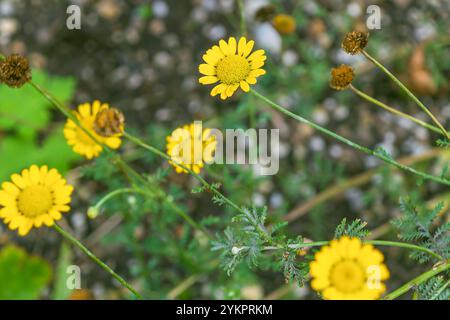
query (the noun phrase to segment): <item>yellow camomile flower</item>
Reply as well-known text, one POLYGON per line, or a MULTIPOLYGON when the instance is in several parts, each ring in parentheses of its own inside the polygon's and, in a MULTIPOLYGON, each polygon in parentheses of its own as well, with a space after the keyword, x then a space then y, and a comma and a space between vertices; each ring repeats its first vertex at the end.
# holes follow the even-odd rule
POLYGON ((61 219, 61 213, 70 211, 71 195, 73 191, 73 187, 67 184, 65 179, 60 175, 56 169, 50 169, 46 166, 40 166, 33 165, 28 169, 24 169, 21 174, 13 174, 11 177, 11 182, 4 182, 0 191, 0 216, 9 227, 12 230, 18 229, 19 235, 24 236, 29 232, 32 227, 40 227, 44 224, 48 226, 52 226, 56 220, 61 219))
POLYGON ((215 96, 220 94, 221 99, 225 99, 232 96, 239 87, 245 92, 250 91, 250 85, 257 83, 256 78, 267 73, 261 68, 266 60, 265 51, 261 49, 251 53, 254 45, 254 40, 247 41, 245 37, 240 37, 238 44, 234 37, 230 37, 228 41, 220 40, 219 45, 215 45, 203 55, 203 60, 207 63, 199 65, 199 72, 204 75, 199 79, 199 83, 206 85, 220 82, 211 90, 211 96, 215 96))
POLYGON ((339 300, 369 300, 378 299, 382 294, 386 288, 382 281, 389 278, 389 272, 383 261, 384 257, 380 251, 369 244, 364 244, 357 238, 350 238, 345 236, 337 240, 331 241, 329 245, 322 247, 320 251, 315 255, 315 260, 310 263, 310 273, 312 277, 311 285, 313 289, 321 293, 324 299, 339 300))
POLYGON ((177 173, 188 173, 188 171, 177 164, 181 164, 196 173, 200 173, 201 168, 203 168, 205 163, 209 163, 213 161, 215 151, 217 144, 216 137, 211 133, 211 129, 202 129, 201 124, 195 122, 176 129, 166 138, 167 142, 167 153, 173 161, 168 162, 173 165, 177 173))
MULTIPOLYGON (((94 138, 112 149, 118 149, 121 144, 120 134, 108 137, 99 135, 95 129, 95 122, 97 115, 99 112, 110 108, 107 103, 102 103, 96 99, 92 104, 86 103, 79 105, 77 111, 74 111, 74 114, 77 118, 82 126, 88 130, 94 138)), ((89 159, 96 157, 102 152, 103 147, 95 141, 84 131, 75 124, 72 120, 68 119, 64 128, 64 135, 69 145, 72 147, 73 151, 89 159)))

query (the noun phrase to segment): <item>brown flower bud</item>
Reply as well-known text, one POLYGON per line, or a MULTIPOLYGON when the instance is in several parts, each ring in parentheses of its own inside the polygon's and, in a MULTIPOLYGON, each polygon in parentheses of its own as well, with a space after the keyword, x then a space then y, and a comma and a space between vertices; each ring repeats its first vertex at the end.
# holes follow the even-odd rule
POLYGON ((16 88, 20 88, 27 82, 31 79, 31 70, 29 66, 28 60, 20 55, 16 54, 13 54, 0 61, 0 82, 4 83, 10 87, 16 88))
POLYGON ((331 74, 330 87, 337 90, 341 90, 345 89, 350 85, 353 80, 355 76, 353 69, 349 66, 344 64, 340 66, 331 70, 331 74))
POLYGON ((124 131, 124 124, 125 120, 124 116, 120 111, 115 108, 105 108, 100 110, 96 116, 94 123, 94 131, 99 135, 105 137, 109 137, 113 136, 122 135, 124 131))
POLYGON ((368 33, 357 31, 352 31, 346 35, 342 43, 342 48, 348 53, 352 55, 358 54, 359 53, 364 49, 368 42, 368 33))

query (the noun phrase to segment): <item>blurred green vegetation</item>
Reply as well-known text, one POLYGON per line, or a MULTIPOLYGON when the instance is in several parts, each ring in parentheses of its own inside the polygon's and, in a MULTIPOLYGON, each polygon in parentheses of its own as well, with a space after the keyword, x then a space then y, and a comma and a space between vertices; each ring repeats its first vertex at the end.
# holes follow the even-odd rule
MULTIPOLYGON (((0 154, 7 155, 2 157, 0 169, 0 180, 7 180, 12 173, 17 172, 33 164, 50 166, 56 168, 63 174, 70 168, 72 162, 81 158, 71 150, 62 134, 62 123, 53 121, 54 112, 50 103, 30 86, 27 85, 19 89, 12 90, 5 86, 0 86, 0 154)), ((50 91, 61 101, 68 102, 74 97, 76 82, 73 77, 64 77, 50 76, 45 71, 33 70, 33 81, 50 91)))

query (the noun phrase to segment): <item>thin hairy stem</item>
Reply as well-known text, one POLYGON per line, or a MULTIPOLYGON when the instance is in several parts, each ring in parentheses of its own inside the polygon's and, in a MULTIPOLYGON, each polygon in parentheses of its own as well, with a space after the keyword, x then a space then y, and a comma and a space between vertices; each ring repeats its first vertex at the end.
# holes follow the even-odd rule
POLYGON ((442 132, 447 139, 450 140, 450 135, 440 122, 436 118, 431 112, 413 93, 397 78, 382 64, 364 50, 362 50, 363 55, 372 62, 391 78, 421 109, 429 116, 436 125, 442 132))
POLYGON ((114 277, 119 283, 125 287, 138 299, 142 299, 142 296, 126 281, 113 270, 106 264, 97 257, 78 240, 69 233, 56 224, 52 227, 58 232, 67 240, 76 246, 92 260, 102 268, 114 277))
POLYGON ((356 88, 351 84, 350 84, 349 88, 359 96, 368 101, 394 114, 407 119, 416 123, 423 127, 433 131, 440 134, 444 134, 443 133, 439 128, 429 124, 425 122, 410 115, 400 111, 376 99, 361 91, 356 88))
POLYGON ((250 89, 253 94, 270 105, 273 108, 298 121, 308 125, 317 130, 349 146, 359 151, 366 153, 407 172, 414 174, 424 179, 434 181, 438 183, 450 186, 450 180, 449 180, 422 172, 408 166, 402 164, 396 161, 390 157, 384 154, 370 149, 366 147, 360 145, 346 138, 339 135, 334 132, 323 127, 300 116, 295 114, 274 102, 252 89, 250 89))
POLYGON ((413 288, 425 282, 436 275, 449 269, 450 267, 450 261, 446 261, 446 262, 437 266, 432 268, 432 269, 425 272, 417 277, 406 283, 397 289, 388 294, 384 298, 384 300, 392 300, 404 294, 413 288))

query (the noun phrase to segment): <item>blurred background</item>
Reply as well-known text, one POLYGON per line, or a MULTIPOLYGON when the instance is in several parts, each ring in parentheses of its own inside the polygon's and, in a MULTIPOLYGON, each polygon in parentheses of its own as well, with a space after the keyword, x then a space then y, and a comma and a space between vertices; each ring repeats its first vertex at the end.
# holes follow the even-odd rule
MULTIPOLYGON (((286 231, 291 238, 299 234, 311 239, 320 240, 333 238, 334 227, 344 218, 360 218, 368 222, 373 238, 396 239, 388 221, 399 214, 399 197, 411 196, 431 204, 448 199, 449 191, 434 183, 421 181, 385 166, 375 159, 345 146, 273 111, 250 95, 239 93, 224 102, 209 95, 211 87, 198 85, 198 68, 203 53, 220 39, 240 35, 239 9, 235 0, 71 0, 0 0, 0 52, 4 54, 19 53, 28 57, 33 68, 33 79, 72 107, 98 99, 120 109, 126 116, 127 130, 165 151, 165 137, 178 126, 200 119, 213 128, 280 128, 280 172, 274 176, 257 176, 252 167, 236 165, 213 165, 202 172, 208 181, 220 182, 224 193, 238 204, 268 207, 269 221, 290 221, 286 231), (66 8, 72 4, 80 5, 82 30, 68 30, 66 8)), ((256 40, 256 47, 267 50, 266 75, 258 80, 258 90, 282 105, 362 145, 372 148, 382 147, 394 157, 438 176, 450 158, 444 149, 435 149, 436 134, 367 103, 350 91, 335 92, 328 86, 330 69, 344 63, 352 65, 356 73, 355 86, 378 99, 426 121, 427 117, 381 72, 360 55, 350 57, 339 48, 344 35, 354 29, 365 29, 368 5, 378 5, 381 9, 381 30, 371 30, 367 51, 381 61, 414 91, 447 128, 450 124, 449 78, 450 72, 450 1, 389 0, 379 1, 245 0, 245 15, 249 38, 256 40), (278 14, 288 14, 296 22, 291 31, 275 25, 273 18, 278 14)), ((209 194, 192 194, 190 190, 198 184, 189 176, 176 174, 166 162, 126 142, 119 151, 138 172, 145 173, 157 192, 152 200, 126 194, 109 200, 96 220, 87 219, 86 210, 108 192, 127 185, 126 179, 112 166, 104 155, 93 161, 84 161, 67 146, 61 130, 66 119, 29 87, 15 90, 0 85, 0 181, 8 180, 10 175, 34 163, 57 167, 75 187, 72 210, 62 223, 96 254, 146 296, 153 299, 255 299, 267 297, 277 299, 318 299, 308 286, 286 285, 275 264, 262 262, 260 270, 252 270, 244 263, 229 277, 218 265, 218 252, 211 252, 208 241, 189 227, 161 198, 170 196, 180 208, 214 233, 222 233, 235 213, 230 209, 212 204, 209 194)), ((65 244, 53 230, 45 228, 35 229, 24 239, 0 224, 0 298, 59 299, 112 299, 129 298, 129 294, 106 273, 77 250, 65 244), (68 265, 80 265, 82 290, 68 290, 66 284, 68 265)), ((387 284, 390 291, 426 269, 408 259, 408 253, 402 250, 382 248, 392 275, 387 284)))

